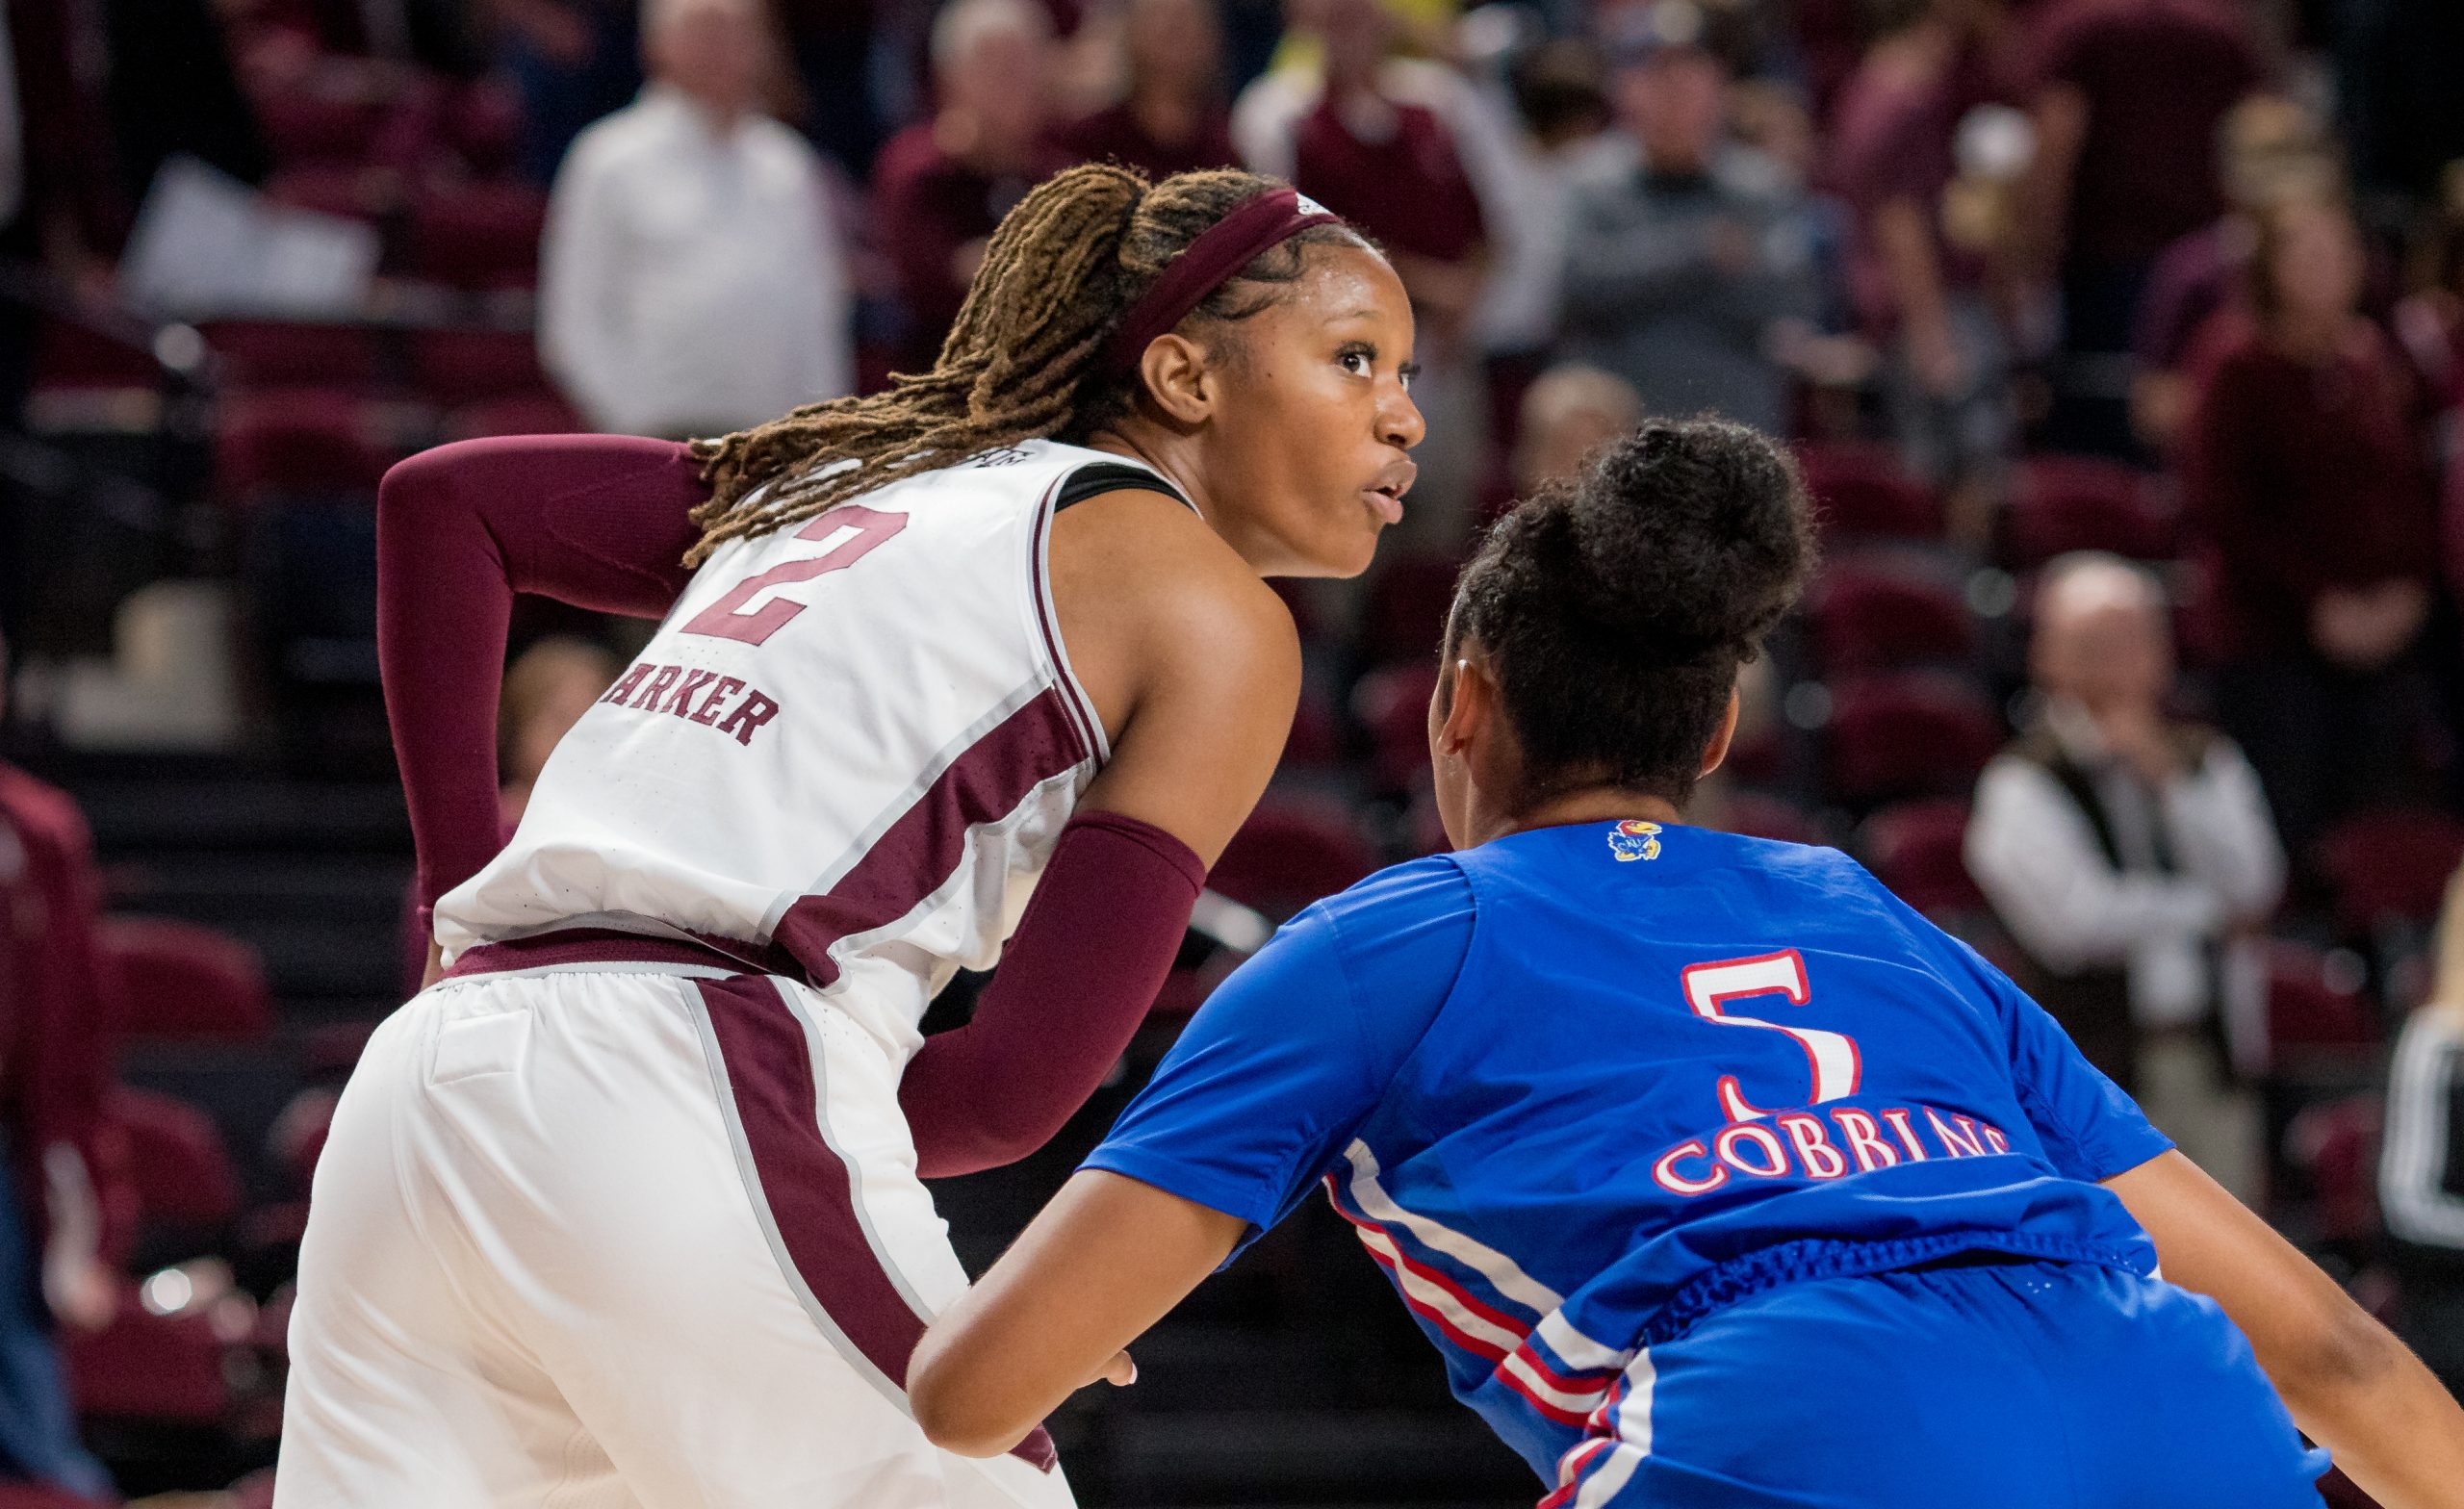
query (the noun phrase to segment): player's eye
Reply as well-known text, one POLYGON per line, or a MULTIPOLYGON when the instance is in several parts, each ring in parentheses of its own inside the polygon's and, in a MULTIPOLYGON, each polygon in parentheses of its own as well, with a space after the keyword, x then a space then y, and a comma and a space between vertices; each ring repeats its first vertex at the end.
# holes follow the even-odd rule
POLYGON ((1340 367, 1351 375, 1367 377, 1373 374, 1376 354, 1374 348, 1363 344, 1352 344, 1343 347, 1338 351, 1336 359, 1340 367))
POLYGON ((1416 362, 1404 364, 1399 371, 1399 377, 1404 390, 1408 393, 1422 371, 1421 365, 1416 362))

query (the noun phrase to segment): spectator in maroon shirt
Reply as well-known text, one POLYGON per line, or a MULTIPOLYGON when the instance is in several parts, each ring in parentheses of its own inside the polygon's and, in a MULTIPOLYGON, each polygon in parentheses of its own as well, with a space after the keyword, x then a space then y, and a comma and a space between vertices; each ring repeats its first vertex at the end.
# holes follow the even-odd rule
MULTIPOLYGON (((102 1099, 112 1078, 112 1038, 118 1018, 116 980, 100 952, 97 929, 100 887, 83 820, 66 794, 0 763, 0 1481, 33 1480, 93 1495, 108 1491, 107 1479, 80 1446, 50 1336, 56 1325, 96 1329, 112 1318, 118 1288, 98 1255, 105 1217, 99 1186, 102 1099)), ((0 643, 0 699, 6 687, 6 646, 0 643)))
POLYGON ((939 103, 935 115, 893 136, 877 160, 874 186, 875 232, 895 271, 906 326, 899 347, 900 371, 929 371, 983 258, 986 243, 1001 217, 1036 183, 1070 161, 1049 139, 1048 106, 1050 24, 1041 9, 1023 0, 956 0, 935 19, 931 50, 939 103))
POLYGON ((1127 89, 1122 100, 1074 123, 1063 133, 1064 144, 1080 159, 1118 161, 1159 179, 1179 172, 1239 166, 1222 88, 1222 29, 1212 0, 1129 0, 1121 31, 1127 89))
POLYGON ((2432 487, 2411 380, 2376 326, 2358 312, 2368 264, 2358 230, 2343 204, 2294 199, 2261 213, 2247 282, 2248 329, 2213 351, 2200 371, 2179 450, 2181 491, 2215 594, 2212 632, 2219 654, 2218 711, 2261 774, 2289 850, 2298 855, 2325 823, 2364 803, 2401 797, 2412 778, 2413 720, 2422 703, 2421 643, 2431 606, 2440 540, 2432 487))
POLYGON ((2269 204, 2290 197, 2340 198, 2345 192, 2342 172, 2320 122, 2306 109, 2281 94, 2252 94, 2229 112, 2223 125, 2222 178, 2229 209, 2217 220, 2177 240, 2155 261, 2133 326, 2132 421, 2141 438, 2161 452, 2169 448, 2178 432, 2188 395, 2194 352, 2217 317, 2235 307, 2255 235, 2250 217, 2269 204))
MULTIPOLYGON (((2039 266, 2058 273, 2064 302, 2065 348, 2074 356, 2106 357, 2126 351, 2141 294, 2156 257, 2174 240, 2213 221, 2223 209, 2217 164, 2218 127, 2227 110, 2261 81, 2262 65, 2243 17, 2220 0, 2056 0, 2041 13, 2033 69, 2037 156, 2031 179, 2029 218, 2039 266)), ((2128 449, 2126 398, 2093 360, 2078 365, 2070 439, 2105 449, 2128 449)))
POLYGON ((1479 285, 1484 238, 1479 202, 1447 125, 1429 106, 1397 98, 1381 86, 1381 70, 1395 37, 1396 23, 1380 0, 1328 0, 1322 17, 1325 81, 1318 104, 1295 128, 1295 186, 1367 231, 1384 246, 1423 320, 1422 340, 1459 344, 1479 285))
POLYGON ((2025 159, 2014 138, 2024 130, 2012 109, 2003 0, 1931 0, 1910 25, 1879 41, 1842 91, 1832 179, 1854 211, 1861 312, 1869 334, 1892 353, 1885 374, 1896 428, 1912 468, 1952 494, 1960 533, 1981 540, 2015 435, 2007 316, 2013 300, 2013 223, 2007 189, 2025 159))

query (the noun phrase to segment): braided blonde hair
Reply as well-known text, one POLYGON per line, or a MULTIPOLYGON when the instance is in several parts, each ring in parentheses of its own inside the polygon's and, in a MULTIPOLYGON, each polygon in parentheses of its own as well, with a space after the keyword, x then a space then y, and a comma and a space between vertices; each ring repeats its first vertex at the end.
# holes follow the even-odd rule
MULTIPOLYGON (((1002 219, 932 371, 895 376, 886 392, 813 403, 754 428, 693 445, 712 496, 690 516, 704 533, 684 561, 696 566, 728 540, 757 537, 805 521, 849 499, 991 448, 1039 437, 1078 440, 1128 412, 1139 378, 1100 372, 1098 359, 1123 315, 1171 260, 1240 204, 1280 186, 1274 180, 1231 169, 1183 173, 1154 184, 1126 166, 1093 164, 1068 168, 1036 187, 1002 219)), ((1330 225, 1311 228, 1268 250, 1198 306, 1195 318, 1236 321, 1268 307, 1274 294, 1240 286, 1296 282, 1307 244, 1359 242, 1351 232, 1330 225)))

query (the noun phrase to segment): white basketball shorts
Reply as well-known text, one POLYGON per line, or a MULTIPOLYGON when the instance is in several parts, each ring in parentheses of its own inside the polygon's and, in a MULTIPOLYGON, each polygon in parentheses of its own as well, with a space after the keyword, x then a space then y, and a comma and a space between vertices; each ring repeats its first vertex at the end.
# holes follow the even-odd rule
POLYGON ((275 1509, 1066 1509, 1070 1492, 1040 1431, 1012 1456, 978 1462, 933 1448, 910 1416, 900 1380, 923 1322, 967 1285, 923 1185, 896 1098, 898 1065, 881 1045, 807 987, 775 977, 695 966, 631 963, 531 970, 448 981, 421 994, 378 1028, 341 1099, 318 1171, 302 1254, 275 1509))

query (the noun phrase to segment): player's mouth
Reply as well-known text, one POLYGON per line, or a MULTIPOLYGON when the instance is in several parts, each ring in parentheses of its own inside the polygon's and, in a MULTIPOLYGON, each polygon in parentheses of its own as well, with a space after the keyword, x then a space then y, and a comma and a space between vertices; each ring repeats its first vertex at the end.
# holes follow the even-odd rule
POLYGON ((1383 470, 1374 483, 1362 491, 1362 498, 1387 525, 1400 524, 1404 512, 1402 499, 1417 476, 1417 465, 1408 459, 1399 459, 1383 470))

